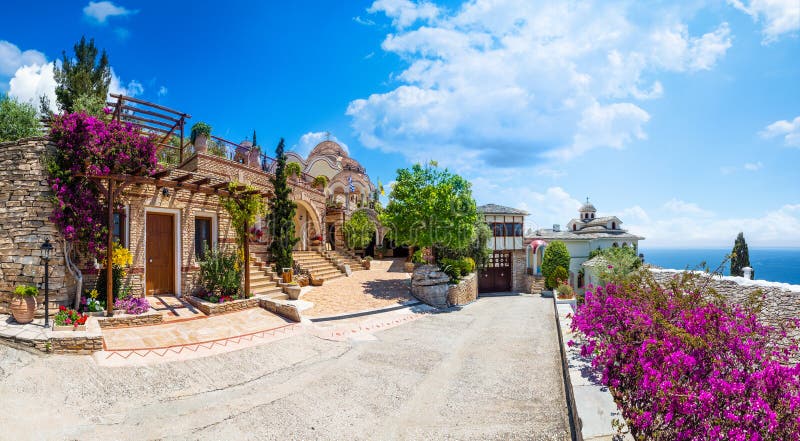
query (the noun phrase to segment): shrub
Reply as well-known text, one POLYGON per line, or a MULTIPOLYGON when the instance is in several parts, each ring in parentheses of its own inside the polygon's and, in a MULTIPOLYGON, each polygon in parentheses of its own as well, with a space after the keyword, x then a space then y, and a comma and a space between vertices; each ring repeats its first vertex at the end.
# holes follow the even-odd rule
POLYGON ((205 294, 218 297, 225 296, 237 297, 240 291, 241 279, 240 263, 238 253, 234 252, 227 252, 215 247, 214 249, 206 249, 203 260, 199 261, 199 282, 205 294))
POLYGON ((39 121, 36 114, 36 110, 34 106, 28 103, 21 102, 14 98, 11 98, 5 95, 0 95, 0 142, 7 141, 14 141, 23 138, 35 136, 39 134, 39 121))
POLYGON ((547 245, 544 254, 541 269, 548 289, 554 289, 559 285, 553 281, 566 279, 566 277, 560 279, 553 277, 553 273, 558 267, 569 268, 570 264, 570 255, 564 242, 558 241, 553 241, 547 245))
POLYGON ((423 250, 419 250, 415 251, 412 256, 412 262, 416 264, 422 264, 426 262, 423 255, 423 250))
POLYGON ((452 283, 458 283, 462 274, 460 260, 444 258, 440 260, 439 265, 442 272, 443 272, 449 276, 452 283))
POLYGON ((348 247, 352 249, 363 249, 368 245, 374 236, 376 230, 375 226, 363 210, 359 210, 352 214, 351 218, 344 223, 343 230, 348 247))
POLYGON ((550 275, 546 277, 545 281, 547 286, 552 289, 556 288, 568 280, 569 276, 567 270, 563 267, 559 266, 553 271, 551 271, 550 275))
POLYGON ((692 286, 690 277, 681 277, 664 289, 651 280, 637 280, 588 290, 573 319, 572 330, 581 332, 583 339, 579 344, 582 356, 592 356, 592 366, 600 372, 602 384, 608 386, 623 415, 634 439, 671 440, 739 439, 746 440, 784 440, 800 438, 800 366, 791 360, 797 356, 798 342, 783 330, 759 323, 754 308, 747 305, 730 305, 704 292, 700 284, 692 286))
POLYGON ((462 276, 466 276, 474 271, 476 267, 475 261, 470 257, 463 257, 460 261, 460 265, 462 276))
POLYGON ((14 292, 15 295, 23 297, 34 296, 38 295, 38 288, 33 285, 20 285, 15 287, 14 292))

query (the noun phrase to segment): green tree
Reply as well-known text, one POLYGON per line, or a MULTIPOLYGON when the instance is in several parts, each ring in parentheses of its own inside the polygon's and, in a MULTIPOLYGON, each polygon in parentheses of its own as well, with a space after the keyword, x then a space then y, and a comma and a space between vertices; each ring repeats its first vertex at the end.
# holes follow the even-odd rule
POLYGON ((0 142, 5 141, 12 141, 40 134, 39 129, 39 121, 36 113, 36 109, 32 104, 21 102, 4 94, 0 96, 0 142))
POLYGON ((411 247, 409 255, 413 255, 413 248, 426 247, 461 249, 468 247, 475 240, 475 225, 477 218, 476 205, 471 192, 471 184, 459 175, 451 173, 447 170, 438 168, 434 162, 424 167, 417 163, 409 169, 399 169, 397 178, 386 207, 380 215, 381 224, 391 230, 394 239, 411 247))
POLYGON ((556 268, 560 267, 568 270, 570 266, 570 255, 565 243, 560 241, 554 241, 549 243, 545 250, 542 265, 542 274, 545 278, 545 282, 548 288, 553 289, 557 287, 551 283, 551 281, 555 275, 556 268))
POLYGON ((74 58, 68 57, 66 51, 62 51, 62 62, 61 67, 55 66, 54 74, 57 85, 56 94, 58 105, 61 111, 66 112, 85 111, 91 114, 100 114, 106 103, 111 77, 111 70, 105 49, 101 53, 98 61, 97 57, 99 52, 92 39, 87 43, 85 36, 74 47, 74 58))
POLYGON ((269 230, 272 240, 269 248, 271 256, 276 266, 276 272, 282 268, 293 268, 293 262, 292 249, 299 239, 295 237, 294 214, 295 216, 296 205, 290 198, 292 190, 287 184, 287 176, 286 172, 287 160, 284 150, 284 141, 282 137, 276 149, 277 164, 274 177, 270 179, 273 186, 274 196, 270 201, 271 220, 269 224, 269 230))
POLYGON ((598 255, 602 257, 605 262, 599 268, 598 275, 601 281, 605 283, 612 282, 617 283, 621 283, 628 279, 631 274, 641 266, 641 260, 637 255, 635 250, 631 247, 614 247, 603 249, 598 255))
POLYGON ((374 236, 376 230, 375 226, 369 218, 364 210, 359 210, 354 212, 350 219, 345 222, 343 226, 343 231, 348 247, 352 249, 363 249, 368 245, 374 236))
MULTIPOLYGON (((744 237, 743 232, 740 232, 735 241, 732 251, 730 266, 730 274, 733 276, 744 276, 743 267, 750 267, 749 253, 748 246, 744 237)), ((754 270, 753 272, 753 279, 754 277, 754 270)))

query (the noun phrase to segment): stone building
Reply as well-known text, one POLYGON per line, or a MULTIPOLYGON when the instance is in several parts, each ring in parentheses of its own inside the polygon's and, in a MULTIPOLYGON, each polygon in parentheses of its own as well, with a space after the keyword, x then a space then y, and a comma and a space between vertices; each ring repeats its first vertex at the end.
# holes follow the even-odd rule
MULTIPOLYGON (((384 233, 377 219, 374 206, 376 188, 368 176, 364 167, 356 160, 350 157, 347 151, 339 144, 333 141, 327 140, 316 145, 305 159, 294 152, 287 152, 287 162, 293 162, 298 163, 307 179, 311 179, 321 176, 326 176, 328 183, 324 190, 326 213, 323 225, 327 242, 331 249, 343 249, 345 245, 344 236, 342 230, 343 223, 357 210, 364 210, 377 226, 375 242, 382 243, 384 233)), ((304 216, 304 211, 298 209, 298 216, 304 216)), ((299 243, 297 249, 303 249, 303 244, 299 243)))
POLYGON ((478 213, 484 217, 492 232, 492 236, 487 244, 492 251, 487 267, 479 272, 479 292, 502 292, 507 291, 526 292, 530 291, 530 282, 526 276, 524 242, 524 219, 529 213, 521 210, 494 204, 478 206, 478 213))
MULTIPOLYGON (((273 165, 260 163, 259 155, 249 155, 242 160, 232 160, 204 153, 195 153, 176 166, 164 172, 162 179, 171 179, 179 185, 172 187, 144 183, 127 186, 118 198, 123 208, 115 213, 112 230, 116 239, 132 253, 133 261, 125 281, 136 295, 173 294, 180 296, 193 290, 199 268, 198 257, 203 247, 235 243, 235 238, 227 212, 221 207, 219 196, 193 192, 188 190, 199 183, 222 188, 229 182, 249 184, 265 194, 271 193, 270 173, 263 171, 273 165)), ((62 239, 55 225, 49 220, 53 202, 42 161, 47 151, 56 148, 45 138, 33 138, 0 144, 0 312, 6 312, 10 295, 17 284, 42 284, 43 274, 40 247, 46 238, 55 245, 50 266, 50 290, 53 303, 70 304, 75 294, 75 280, 66 273, 62 239)), ((306 245, 315 234, 325 236, 326 198, 323 189, 315 188, 308 178, 301 178, 290 181, 292 196, 298 207, 295 230, 306 245)), ((91 287, 97 271, 94 259, 83 259, 78 263, 84 275, 84 287, 91 287)), ((266 257, 268 238, 251 244, 252 253, 266 257)))

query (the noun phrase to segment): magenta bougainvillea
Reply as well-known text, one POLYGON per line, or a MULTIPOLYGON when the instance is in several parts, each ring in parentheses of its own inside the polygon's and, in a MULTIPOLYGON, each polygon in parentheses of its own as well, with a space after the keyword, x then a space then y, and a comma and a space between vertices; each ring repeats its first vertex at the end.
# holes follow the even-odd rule
POLYGON ((54 116, 49 137, 56 145, 56 153, 48 160, 49 184, 55 196, 55 205, 51 218, 57 225, 68 241, 85 245, 89 252, 103 257, 108 229, 105 222, 104 207, 98 187, 87 179, 78 175, 96 175, 103 176, 114 174, 150 175, 157 170, 156 145, 152 137, 143 134, 131 124, 113 120, 108 122, 101 118, 81 112, 54 116))
POLYGON ((634 438, 651 440, 800 440, 800 366, 790 360, 797 355, 797 341, 787 336, 785 332, 759 322, 753 309, 727 304, 718 299, 710 301, 699 292, 630 284, 608 285, 586 291, 584 304, 578 306, 571 327, 584 335, 580 345, 582 355, 592 357, 592 363, 602 376, 601 381, 610 388, 634 438))

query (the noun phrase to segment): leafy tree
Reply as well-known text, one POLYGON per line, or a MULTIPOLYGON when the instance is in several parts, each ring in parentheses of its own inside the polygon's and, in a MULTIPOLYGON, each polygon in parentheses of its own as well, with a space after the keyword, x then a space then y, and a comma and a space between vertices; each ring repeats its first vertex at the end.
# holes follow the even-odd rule
POLYGON ((459 175, 451 173, 447 170, 438 168, 434 162, 424 166, 417 164, 408 169, 400 169, 387 206, 380 215, 380 223, 392 231, 392 236, 396 241, 409 245, 412 249, 409 255, 413 255, 413 247, 423 247, 447 248, 456 250, 468 247, 475 240, 475 226, 477 219, 476 205, 471 192, 471 184, 459 175))
POLYGON ((624 282, 628 277, 631 274, 641 266, 641 260, 637 255, 635 250, 631 247, 613 247, 611 248, 603 249, 599 254, 605 261, 604 267, 600 267, 598 274, 601 281, 605 283, 609 282, 620 283, 624 282))
MULTIPOLYGON (((732 252, 730 266, 730 274, 733 276, 744 276, 743 267, 750 267, 749 252, 747 244, 744 237, 743 232, 740 232, 736 238, 732 252)), ((753 279, 754 277, 754 270, 753 272, 753 279)))
POLYGON ((364 210, 358 210, 343 224, 343 231, 348 247, 354 249, 363 249, 368 245, 374 236, 376 230, 375 226, 369 218, 364 210))
POLYGON ((4 94, 0 96, 0 142, 5 141, 11 141, 19 139, 39 135, 39 122, 37 118, 36 110, 34 106, 28 103, 21 102, 15 98, 11 98, 4 94))
POLYGON ((556 268, 560 267, 566 270, 570 267, 570 255, 565 243, 560 241, 553 241, 546 247, 543 258, 542 267, 542 274, 545 278, 545 282, 548 288, 553 289, 557 287, 557 284, 552 284, 550 279, 554 279, 556 268))
POLYGON ((92 39, 87 43, 85 36, 74 47, 74 59, 67 56, 66 51, 62 52, 62 63, 61 67, 56 66, 54 74, 57 83, 56 94, 58 105, 61 111, 66 112, 85 111, 90 114, 99 115, 106 103, 111 77, 111 70, 105 49, 101 53, 98 61, 97 57, 99 52, 92 39))
POLYGON ((269 224, 269 230, 272 240, 269 249, 276 266, 276 272, 282 268, 293 268, 292 249, 299 239, 295 237, 294 214, 295 216, 296 205, 290 198, 292 190, 287 184, 287 159, 284 151, 285 145, 282 137, 276 149, 276 168, 274 177, 270 179, 273 186, 274 196, 270 201, 271 222, 269 224))

